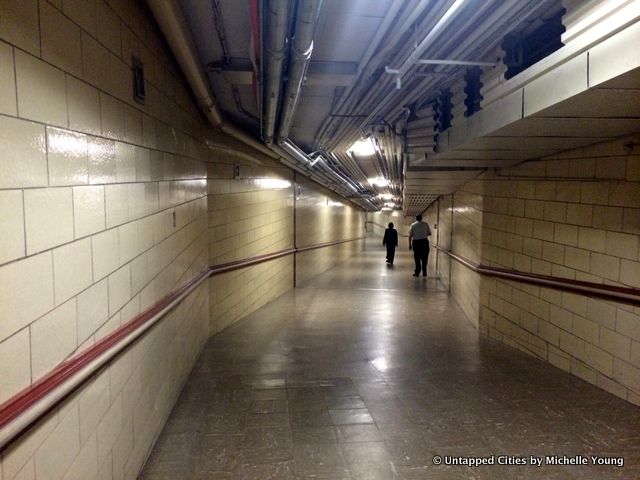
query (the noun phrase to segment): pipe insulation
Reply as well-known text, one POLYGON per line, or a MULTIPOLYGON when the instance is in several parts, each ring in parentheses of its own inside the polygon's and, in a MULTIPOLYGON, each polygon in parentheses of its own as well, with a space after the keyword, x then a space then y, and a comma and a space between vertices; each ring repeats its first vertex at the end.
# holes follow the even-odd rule
POLYGON ((269 0, 267 9, 266 30, 264 50, 265 58, 265 74, 264 97, 265 101, 264 108, 264 138, 268 145, 272 143, 275 132, 278 108, 280 102, 283 68, 287 54, 287 40, 289 27, 290 7, 290 0, 269 0))
POLYGON ((275 159, 279 158, 277 154, 266 147, 241 129, 222 117, 215 99, 209 88, 208 82, 198 62, 195 48, 180 6, 177 0, 147 0, 147 4, 153 14, 188 82, 199 105, 202 109, 210 123, 232 137, 270 157, 275 159))
POLYGON ((279 123, 278 134, 278 143, 285 141, 289 133, 310 60, 313 48, 313 38, 323 0, 300 0, 296 16, 294 35, 291 42, 290 59, 288 69, 288 76, 279 123))

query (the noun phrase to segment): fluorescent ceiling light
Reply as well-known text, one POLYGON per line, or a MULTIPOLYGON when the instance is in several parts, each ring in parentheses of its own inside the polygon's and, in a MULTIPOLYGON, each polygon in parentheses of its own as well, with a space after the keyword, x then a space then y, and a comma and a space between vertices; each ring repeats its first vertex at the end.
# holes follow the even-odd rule
POLYGON ((371 140, 363 138, 355 142, 347 151, 359 156, 369 156, 375 154, 375 149, 373 144, 371 140))
POLYGON ((382 207, 381 210, 382 211, 392 211, 392 208, 388 207, 384 206, 386 207, 382 207))
POLYGON ((374 178, 368 178, 368 182, 372 185, 383 187, 388 186, 389 182, 386 178, 382 177, 376 177, 374 178))

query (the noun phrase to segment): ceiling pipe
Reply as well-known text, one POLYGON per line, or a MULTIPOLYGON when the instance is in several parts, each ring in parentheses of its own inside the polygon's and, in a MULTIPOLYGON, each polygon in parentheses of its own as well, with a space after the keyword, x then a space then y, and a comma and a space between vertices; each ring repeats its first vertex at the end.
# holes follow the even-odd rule
POLYGON ((287 139, 293 120, 294 115, 310 60, 313 48, 313 38, 323 0, 300 0, 297 11, 295 25, 294 36, 291 42, 290 61, 289 60, 287 85, 285 90, 278 131, 278 143, 282 143, 287 139))
POLYGON ((264 109, 264 139, 267 144, 272 143, 275 132, 278 107, 280 102, 283 68, 287 52, 287 40, 289 27, 290 7, 290 0, 272 0, 268 2, 266 22, 266 31, 264 48, 265 62, 264 109))
POLYGON ((236 126, 222 117, 215 99, 209 88, 208 82, 197 60, 196 51, 180 6, 176 0, 147 0, 147 3, 163 33, 190 86, 199 105, 202 109, 210 123, 232 137, 268 156, 275 159, 279 158, 277 154, 236 126))

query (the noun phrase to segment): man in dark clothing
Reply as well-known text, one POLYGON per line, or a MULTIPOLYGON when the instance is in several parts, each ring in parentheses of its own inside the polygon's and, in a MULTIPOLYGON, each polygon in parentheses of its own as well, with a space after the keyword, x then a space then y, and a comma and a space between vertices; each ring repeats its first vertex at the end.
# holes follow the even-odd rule
POLYGON ((410 226, 409 241, 409 250, 414 250, 415 270, 413 276, 418 277, 421 270, 424 277, 427 277, 427 266, 429 251, 429 242, 428 238, 431 234, 430 226, 426 223, 422 222, 422 215, 416 215, 416 221, 410 226))
POLYGON ((387 252, 386 261, 391 265, 393 265, 395 254, 395 250, 398 244, 398 236, 397 232, 394 228, 394 224, 389 222, 388 227, 385 231, 383 241, 383 245, 386 246, 387 252))

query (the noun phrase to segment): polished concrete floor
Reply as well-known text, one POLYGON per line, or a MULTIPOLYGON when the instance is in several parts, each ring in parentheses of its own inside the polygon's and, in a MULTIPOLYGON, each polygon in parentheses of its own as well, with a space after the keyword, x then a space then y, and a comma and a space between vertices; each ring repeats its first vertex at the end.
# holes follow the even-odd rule
POLYGON ((319 276, 264 307, 209 341, 140 477, 145 480, 174 479, 383 479, 640 479, 640 409, 559 370, 479 335, 436 279, 412 278, 413 264, 409 252, 401 251, 393 268, 386 267, 383 250, 373 247, 349 262, 319 276), (494 466, 443 465, 448 458, 465 459, 470 457, 496 462, 494 466), (546 465, 545 456, 585 460, 589 465, 546 465), (590 456, 622 459, 624 466, 595 466, 590 456), (497 465, 499 459, 507 462, 526 461, 527 465, 497 465), (530 466, 532 456, 542 460, 542 467, 530 466), (434 455, 443 459, 442 465, 434 465, 434 455))

